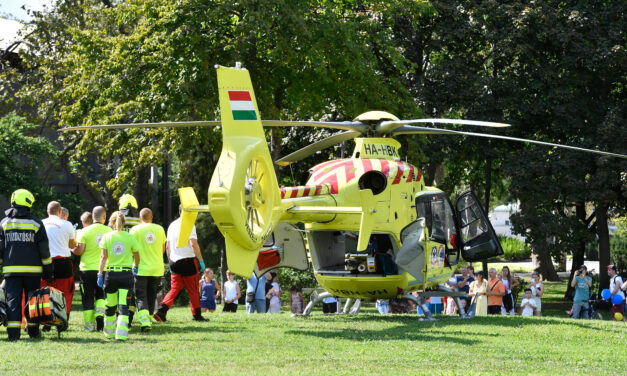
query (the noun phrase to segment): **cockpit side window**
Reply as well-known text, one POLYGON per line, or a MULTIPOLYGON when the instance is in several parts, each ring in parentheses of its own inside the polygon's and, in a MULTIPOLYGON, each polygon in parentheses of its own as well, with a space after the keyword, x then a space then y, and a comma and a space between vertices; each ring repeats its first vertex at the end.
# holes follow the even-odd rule
POLYGON ((425 218, 425 224, 430 237, 436 241, 450 245, 450 239, 452 234, 456 234, 454 212, 449 202, 444 194, 440 193, 420 196, 416 200, 416 208, 418 218, 425 218))

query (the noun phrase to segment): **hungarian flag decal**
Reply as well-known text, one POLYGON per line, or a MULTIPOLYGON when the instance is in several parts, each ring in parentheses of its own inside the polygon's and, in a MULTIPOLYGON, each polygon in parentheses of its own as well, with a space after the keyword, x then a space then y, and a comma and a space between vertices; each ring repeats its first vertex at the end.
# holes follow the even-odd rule
POLYGON ((249 91, 228 91, 229 99, 233 117, 233 120, 257 120, 257 118, 253 102, 249 91))

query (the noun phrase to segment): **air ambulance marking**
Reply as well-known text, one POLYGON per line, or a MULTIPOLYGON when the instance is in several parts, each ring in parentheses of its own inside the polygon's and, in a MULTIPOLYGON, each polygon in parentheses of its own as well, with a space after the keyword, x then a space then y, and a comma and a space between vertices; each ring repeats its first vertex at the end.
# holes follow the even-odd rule
MULTIPOLYGON (((408 163, 399 160, 375 159, 340 159, 342 160, 329 161, 311 168, 312 176, 309 181, 315 185, 324 184, 330 185, 330 193, 335 194, 339 192, 339 185, 347 184, 356 178, 369 171, 376 170, 384 174, 387 178, 392 180, 390 184, 395 185, 399 184, 403 181, 409 183, 420 180, 422 175, 420 171, 414 166, 408 163), (404 178, 405 172, 408 175, 404 178)), ((285 196, 290 197, 291 192, 285 196)))
POLYGON ((257 117, 251 95, 249 91, 228 91, 230 105, 233 117, 233 120, 257 120, 257 117))

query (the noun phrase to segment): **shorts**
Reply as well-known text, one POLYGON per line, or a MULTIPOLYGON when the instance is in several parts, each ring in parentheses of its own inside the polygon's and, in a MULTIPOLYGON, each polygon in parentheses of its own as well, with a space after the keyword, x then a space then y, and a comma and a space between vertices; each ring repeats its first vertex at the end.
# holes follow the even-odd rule
POLYGON ((625 311, 625 302, 624 298, 620 305, 617 305, 613 304, 611 309, 611 313, 612 319, 614 318, 615 314, 616 313, 620 313, 624 315, 625 311))
POLYGON ((323 309, 323 313, 336 313, 337 311, 337 302, 332 302, 334 303, 322 303, 323 309))
POLYGON ((442 314, 443 310, 443 304, 441 303, 431 304, 430 302, 429 309, 432 314, 442 314))
POLYGON ((235 313, 237 311, 238 305, 239 304, 233 303, 225 303, 223 308, 223 312, 231 312, 235 313))
POLYGON ((501 308, 500 304, 499 306, 494 305, 492 306, 488 306, 488 314, 495 315, 500 315, 501 313, 501 308))
POLYGON ((201 299, 200 304, 201 304, 201 308, 205 308, 211 310, 215 310, 216 308, 216 303, 215 299, 201 299))

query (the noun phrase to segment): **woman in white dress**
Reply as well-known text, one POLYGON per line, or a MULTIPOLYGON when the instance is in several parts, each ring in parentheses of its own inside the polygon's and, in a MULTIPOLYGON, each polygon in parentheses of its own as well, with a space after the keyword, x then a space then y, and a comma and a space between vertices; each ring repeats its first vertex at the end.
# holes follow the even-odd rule
POLYGON ((486 294, 487 286, 488 285, 484 278, 484 271, 478 271, 475 275, 476 279, 470 284, 469 289, 469 297, 472 297, 472 302, 474 302, 476 306, 475 311, 475 316, 487 316, 487 298, 486 294))
POLYGON ((281 290, 278 283, 278 276, 276 272, 272 272, 272 287, 266 295, 266 299, 270 299, 270 304, 267 313, 279 313, 281 308, 280 299, 281 290))

